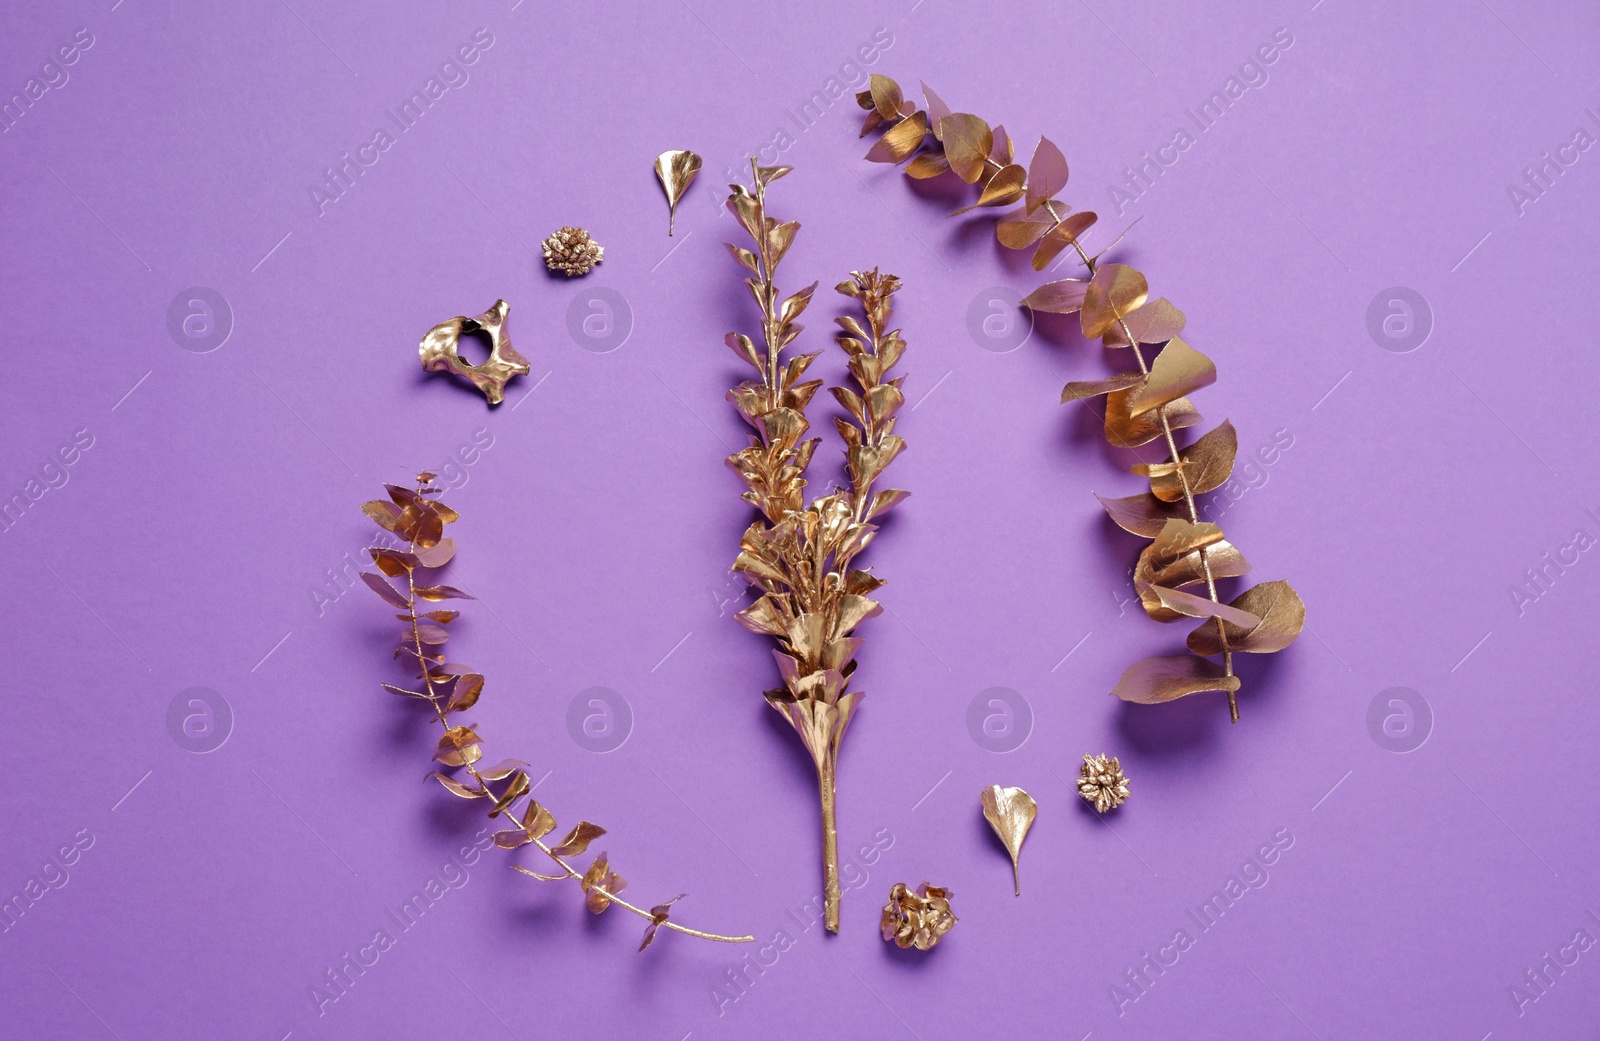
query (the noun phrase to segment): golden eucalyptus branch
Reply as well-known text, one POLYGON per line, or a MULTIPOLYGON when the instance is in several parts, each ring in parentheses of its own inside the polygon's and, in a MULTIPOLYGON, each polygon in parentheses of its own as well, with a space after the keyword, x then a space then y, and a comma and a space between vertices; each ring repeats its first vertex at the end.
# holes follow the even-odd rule
POLYGON ((834 419, 845 446, 850 485, 805 503, 806 472, 820 438, 803 439, 810 427, 804 411, 824 381, 801 379, 819 353, 784 355, 803 329, 797 320, 811 302, 816 283, 782 299, 774 278, 800 224, 767 216, 766 188, 790 170, 752 162, 753 187, 732 186, 728 206, 752 240, 753 250, 727 242, 728 251, 749 273, 745 280, 761 314, 761 344, 740 333, 729 333, 724 342, 760 376, 734 386, 727 395, 754 430, 748 446, 726 460, 747 486, 742 496, 762 514, 745 530, 734 566, 762 595, 736 617, 747 629, 773 637, 783 686, 764 692, 767 702, 795 728, 817 769, 823 844, 824 917, 827 930, 838 932, 840 890, 835 807, 839 743, 863 692, 849 688, 861 639, 852 635, 859 623, 881 612, 881 605, 867 596, 883 582, 851 564, 877 534, 876 520, 908 494, 899 490, 873 490, 874 482, 906 445, 894 431, 896 413, 903 404, 902 377, 886 378, 906 347, 898 331, 887 328, 899 279, 876 271, 855 273, 835 289, 859 302, 866 324, 851 316, 840 317, 836 342, 844 351, 858 390, 836 385, 829 390, 849 414, 834 419))
POLYGON ((361 577, 376 594, 401 612, 396 617, 406 624, 396 655, 414 658, 423 687, 420 691, 385 683, 384 688, 397 695, 427 701, 443 731, 433 756, 442 768, 431 773, 449 792, 465 799, 489 799, 489 818, 503 817, 515 827, 495 833, 494 844, 508 851, 532 844, 561 870, 560 874, 545 875, 514 864, 515 869, 544 881, 578 880, 589 910, 598 915, 613 903, 649 921, 639 951, 649 946, 660 928, 720 942, 753 942, 753 936, 726 936, 689 928, 670 920, 670 908, 682 895, 644 910, 619 896, 627 882, 611 868, 606 853, 602 852, 581 872, 569 860, 585 853, 592 842, 607 833, 602 827, 583 820, 554 845, 544 840, 558 825, 551 811, 531 797, 532 785, 523 761, 510 759, 482 768, 482 740, 472 725, 452 723, 449 717, 478 703, 485 677, 467 667, 448 662, 441 650, 449 636, 447 628, 460 614, 453 610, 437 609, 419 613, 419 603, 474 598, 451 585, 418 583, 419 573, 443 567, 455 556, 455 540, 444 536, 444 526, 460 518, 458 513, 438 500, 432 472, 419 472, 415 490, 386 484, 390 499, 365 502, 361 510, 379 526, 406 542, 405 550, 375 547, 367 549, 382 574, 363 572, 361 577), (404 578, 404 590, 397 589, 388 579, 404 578), (444 771, 464 769, 466 780, 444 771))
POLYGON ((1093 211, 1076 211, 1056 198, 1069 180, 1065 156, 1048 138, 1041 138, 1027 167, 1015 162, 1012 141, 1003 129, 969 113, 955 113, 924 83, 925 108, 907 100, 896 81, 876 74, 857 100, 866 113, 861 134, 884 128, 866 159, 906 167, 907 177, 926 179, 952 174, 979 189, 977 201, 955 212, 1023 204, 996 222, 996 239, 1009 249, 1032 249, 1032 268, 1041 272, 1070 246, 1088 275, 1045 283, 1023 299, 1023 306, 1042 313, 1078 314, 1083 335, 1110 348, 1131 349, 1137 368, 1102 379, 1068 383, 1062 402, 1106 397, 1104 420, 1108 441, 1130 449, 1161 438, 1168 454, 1163 462, 1138 464, 1132 471, 1150 479, 1150 492, 1119 499, 1098 498, 1119 527, 1153 541, 1139 555, 1133 581, 1145 611, 1156 620, 1202 619, 1186 640, 1192 655, 1148 658, 1128 668, 1112 693, 1131 703, 1161 703, 1203 691, 1226 691, 1231 719, 1237 723, 1239 679, 1234 670, 1234 652, 1273 653, 1290 645, 1303 629, 1304 604, 1286 581, 1260 583, 1224 604, 1216 582, 1248 573, 1250 565, 1214 523, 1202 522, 1196 497, 1222 486, 1231 476, 1238 436, 1228 421, 1183 447, 1174 433, 1202 420, 1187 395, 1216 381, 1215 364, 1180 338, 1185 315, 1164 298, 1151 300, 1145 276, 1130 266, 1099 259, 1120 240, 1090 256, 1081 238, 1098 220, 1093 211), (1182 587, 1204 583, 1206 597, 1184 592, 1182 587), (1145 358, 1144 345, 1159 347, 1153 363, 1145 358))

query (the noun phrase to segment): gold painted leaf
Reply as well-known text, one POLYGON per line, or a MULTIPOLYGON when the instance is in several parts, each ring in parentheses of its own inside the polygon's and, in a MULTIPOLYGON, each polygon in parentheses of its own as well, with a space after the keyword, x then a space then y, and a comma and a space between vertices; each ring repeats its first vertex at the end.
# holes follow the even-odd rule
POLYGON ((450 585, 430 585, 428 586, 416 586, 415 593, 420 599, 437 602, 449 599, 476 599, 475 597, 450 585))
POLYGON ((413 543, 422 548, 435 546, 442 537, 444 519, 442 515, 429 504, 419 500, 403 509, 396 523, 395 532, 399 537, 413 543))
POLYGON ((1127 265, 1119 264, 1102 264, 1096 271, 1090 283, 1080 317, 1083 335, 1090 340, 1102 337, 1122 318, 1130 314, 1145 303, 1148 292, 1147 282, 1142 273, 1127 265))
POLYGON ((1123 498, 1109 498, 1096 494, 1097 499, 1117 525, 1132 534, 1153 538, 1158 535, 1166 523, 1172 519, 1186 519, 1185 511, 1180 504, 1163 502, 1147 492, 1123 498))
POLYGON ((1146 377, 1141 372, 1131 371, 1115 374, 1102 380, 1069 382, 1064 389, 1061 400, 1064 403, 1107 394, 1128 389, 1137 385, 1146 377))
POLYGON ((1160 412, 1153 410, 1136 415, 1130 411, 1131 398, 1143 384, 1130 389, 1111 393, 1106 398, 1105 432, 1108 440, 1117 447, 1135 447, 1164 436, 1161 418, 1164 414, 1170 429, 1175 430, 1197 425, 1203 420, 1187 397, 1168 402, 1160 412))
POLYGON ((531 783, 527 774, 520 771, 512 775, 509 786, 496 800, 489 813, 491 819, 508 810, 513 803, 531 790, 531 783))
POLYGON ((403 596, 388 582, 383 578, 375 573, 362 571, 359 575, 365 583, 384 600, 393 606, 400 608, 409 608, 411 603, 403 596))
POLYGON ((1075 243, 1081 235, 1097 221, 1097 214, 1092 211, 1080 211, 1067 216, 1044 237, 1035 250, 1031 263, 1034 271, 1042 271, 1065 249, 1075 243))
POLYGON ((453 538, 446 537, 441 539, 435 546, 420 550, 414 555, 416 559, 423 567, 432 568, 442 567, 452 559, 456 552, 456 544, 453 538))
POLYGON ((585 852, 592 841, 606 834, 606 829, 587 821, 580 821, 551 851, 558 856, 566 857, 580 855, 585 852))
MULTIPOLYGON (((1231 474, 1237 450, 1237 434, 1230 421, 1224 420, 1219 426, 1201 437, 1180 452, 1180 457, 1186 464, 1184 472, 1191 494, 1197 495, 1212 491, 1224 484, 1231 474)), ((1164 501, 1175 502, 1183 498, 1183 482, 1176 473, 1151 474, 1152 493, 1164 501)))
POLYGON ((477 733, 469 726, 453 726, 448 728, 440 738, 435 749, 434 758, 445 765, 458 767, 477 762, 483 756, 477 733))
POLYGON ((906 175, 916 179, 929 179, 937 177, 950 171, 950 166, 948 160, 942 151, 927 151, 915 157, 905 169, 906 175))
MULTIPOLYGON (((1142 551, 1135 568, 1135 584, 1142 589, 1142 584, 1176 588, 1204 581, 1208 566, 1214 579, 1238 577, 1249 572, 1250 566, 1238 549, 1228 543, 1218 525, 1202 522, 1195 524, 1178 517, 1167 521, 1152 543, 1142 551)), ((1174 620, 1175 614, 1158 615, 1159 599, 1153 595, 1141 595, 1146 610, 1160 621, 1174 620)))
POLYGON ((874 617, 882 613, 882 604, 869 598, 852 594, 845 594, 841 599, 839 609, 838 633, 847 635, 864 620, 874 617))
POLYGON ((415 628, 415 637, 422 643, 426 645, 441 645, 448 641, 448 633, 444 628, 434 625, 418 623, 415 628))
POLYGON ((508 850, 513 850, 528 844, 532 841, 529 835, 522 830, 496 832, 493 836, 493 843, 500 848, 508 850))
POLYGON ((1021 301, 1021 306, 1040 312, 1064 314, 1074 313, 1082 306, 1088 286, 1087 280, 1073 279, 1063 279, 1041 285, 1021 301))
POLYGON ((424 692, 414 691, 387 683, 380 683, 383 688, 396 695, 428 700, 432 700, 428 694, 424 692))
POLYGON ((1259 617, 1253 613, 1179 590, 1158 586, 1135 583, 1142 600, 1147 594, 1154 597, 1171 615, 1156 620, 1170 620, 1180 615, 1197 618, 1216 617, 1248 629, 1259 623, 1259 617))
POLYGON ((533 871, 520 865, 513 864, 512 869, 542 881, 562 881, 570 877, 569 875, 548 875, 533 871))
POLYGON ((476 767, 476 773, 485 780, 496 781, 506 779, 519 770, 527 769, 528 764, 524 761, 513 759, 505 759, 489 767, 476 767))
POLYGON ((1020 895, 1019 854, 1026 836, 1037 814, 1037 806, 1033 798, 1021 788, 994 785, 982 790, 980 797, 983 814, 1007 850, 1013 863, 1015 895, 1020 895))
POLYGON ((669 919, 670 905, 683 898, 686 894, 681 894, 664 903, 653 906, 650 910, 651 919, 638 949, 641 953, 651 944, 660 926, 664 925, 669 919))
POLYGON ((904 100, 902 90, 895 80, 879 74, 872 74, 869 83, 868 92, 874 108, 883 119, 892 119, 898 115, 904 100))
POLYGON ((1068 179, 1068 165, 1065 157, 1056 145, 1047 138, 1041 137, 1030 162, 1027 177, 1026 211, 1031 214, 1047 200, 1051 199, 1066 186, 1068 179))
MULTIPOLYGON (((1261 583, 1246 590, 1230 602, 1233 606, 1260 616, 1260 622, 1252 628, 1246 629, 1233 624, 1225 624, 1229 650, 1253 653, 1274 653, 1282 650, 1294 642, 1303 629, 1306 605, 1288 583, 1282 580, 1261 583)), ((1212 655, 1223 653, 1215 623, 1209 623, 1191 632, 1186 643, 1195 654, 1212 655)))
POLYGON ((470 799, 484 797, 487 793, 480 789, 466 785, 445 774, 435 771, 427 776, 438 780, 447 790, 461 798, 470 799))
POLYGON ((524 811, 522 819, 523 827, 536 839, 542 838, 557 827, 556 819, 548 808, 531 798, 524 811))
POLYGON ((910 117, 899 122, 878 139, 866 155, 868 161, 893 164, 899 164, 916 152, 927 136, 928 130, 925 113, 918 112, 910 117))
POLYGON ((386 549, 369 548, 368 551, 377 567, 388 577, 400 577, 420 565, 419 557, 405 552, 386 549))
POLYGON ((700 156, 690 150, 668 150, 657 157, 655 164, 655 172, 663 187, 669 204, 669 236, 673 234, 675 223, 675 212, 677 204, 701 169, 702 161, 700 156))
POLYGON ((1139 704, 1159 704, 1204 691, 1237 691, 1240 685, 1239 677, 1225 675, 1222 668, 1209 660, 1191 655, 1145 658, 1126 669, 1111 693, 1124 701, 1139 704))
POLYGON ((1022 197, 1027 173, 1021 165, 1011 164, 996 172, 985 185, 977 201, 971 205, 954 212, 949 216, 958 216, 976 208, 1008 205, 1022 197))
MULTIPOLYGON (((1126 317, 1126 324, 1137 342, 1149 344, 1166 342, 1179 334, 1186 324, 1186 316, 1164 297, 1146 303, 1126 317)), ((1107 346, 1127 346, 1128 342, 1119 325, 1114 327, 1103 337, 1107 346)))
POLYGON ((1217 375, 1214 363, 1208 357, 1192 348, 1180 338, 1174 336, 1160 352, 1152 365, 1149 380, 1135 392, 1129 402, 1131 415, 1138 416, 1158 407, 1177 400, 1216 381, 1217 375))
POLYGON ((1046 211, 1041 211, 1031 214, 1015 211, 1010 215, 998 219, 996 226, 996 239, 1009 249, 1020 250, 1031 246, 1057 224, 1056 218, 1046 211))
POLYGON ((942 140, 940 125, 943 118, 951 113, 950 108, 924 81, 920 85, 925 97, 925 106, 930 126, 933 128, 936 138, 942 140))
POLYGON ((940 135, 950 167, 966 183, 976 183, 986 167, 989 154, 993 146, 993 134, 988 124, 977 116, 965 113, 953 113, 940 120, 940 135))
POLYGON ((445 713, 467 710, 476 704, 484 687, 485 676, 475 673, 468 673, 458 677, 449 699, 444 708, 445 713))
MULTIPOLYGON (((1012 141, 1003 126, 995 125, 993 129, 993 142, 990 152, 990 158, 1002 168, 1011 165, 1014 157, 1012 141)), ((987 174, 979 180, 985 180, 994 174, 987 174)))
POLYGON ((392 502, 381 500, 373 500, 362 504, 361 509, 366 515, 382 528, 392 532, 401 512, 392 502))

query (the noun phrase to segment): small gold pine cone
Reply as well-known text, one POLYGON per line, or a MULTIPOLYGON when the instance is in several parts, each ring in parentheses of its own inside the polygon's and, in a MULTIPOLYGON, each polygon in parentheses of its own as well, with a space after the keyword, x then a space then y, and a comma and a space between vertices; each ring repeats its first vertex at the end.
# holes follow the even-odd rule
POLYGON ((543 255, 548 268, 571 277, 587 274, 594 266, 603 260, 604 248, 595 242, 584 229, 565 225, 542 242, 543 255))
POLYGON ((1085 754, 1077 785, 1080 796, 1102 814, 1121 805, 1129 796, 1128 780, 1122 772, 1118 758, 1101 755, 1092 756, 1085 754))

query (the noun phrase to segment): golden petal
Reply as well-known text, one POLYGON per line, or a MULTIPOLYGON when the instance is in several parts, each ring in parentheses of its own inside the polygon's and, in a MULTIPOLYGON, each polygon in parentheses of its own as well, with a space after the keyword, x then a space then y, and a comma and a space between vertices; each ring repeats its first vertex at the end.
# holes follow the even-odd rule
POLYGON ((983 814, 1007 850, 1013 862, 1015 895, 1020 895, 1019 855, 1021 847, 1037 813, 1037 805, 1031 796, 1021 788, 993 785, 979 792, 983 814))

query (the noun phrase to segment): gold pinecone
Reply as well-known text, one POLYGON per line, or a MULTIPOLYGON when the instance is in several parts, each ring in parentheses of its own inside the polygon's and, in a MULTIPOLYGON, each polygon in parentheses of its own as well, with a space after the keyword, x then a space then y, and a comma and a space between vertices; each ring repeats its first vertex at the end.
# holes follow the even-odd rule
POLYGON ((592 240, 584 229, 565 225, 542 242, 543 255, 549 270, 562 272, 569 277, 584 275, 603 260, 604 248, 592 240))
POLYGON ((1101 813, 1121 805, 1129 796, 1128 778, 1122 772, 1118 758, 1101 755, 1092 756, 1085 754, 1077 784, 1079 795, 1101 813))
POLYGON ((931 950, 958 922, 949 905, 950 891, 945 888, 923 884, 914 892, 903 883, 895 883, 891 890, 888 903, 883 909, 881 925, 883 938, 903 949, 913 947, 921 951, 931 950))

